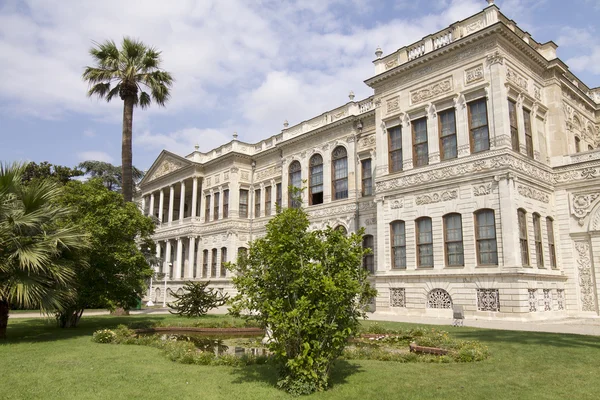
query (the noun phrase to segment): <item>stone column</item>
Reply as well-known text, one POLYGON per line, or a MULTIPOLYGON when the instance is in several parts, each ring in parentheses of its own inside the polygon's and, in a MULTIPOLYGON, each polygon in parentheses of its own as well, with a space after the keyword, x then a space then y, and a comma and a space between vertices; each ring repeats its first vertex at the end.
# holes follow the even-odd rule
POLYGON ((183 266, 182 259, 182 240, 181 238, 177 238, 177 249, 174 274, 175 278, 178 279, 182 277, 182 264, 183 266))
MULTIPOLYGON (((282 179, 281 192, 282 190, 281 199, 281 207, 284 209, 288 207, 288 201, 289 193, 288 195, 289 177, 289 166, 290 162, 282 162, 282 179)), ((326 152, 323 157, 324 161, 324 169, 325 167, 325 157, 326 152)), ((324 182, 325 185, 325 179, 324 182)), ((325 175, 325 170, 324 173, 325 175)))
MULTIPOLYGON (((215 202, 214 195, 214 189, 210 189, 209 193, 210 197, 208 203, 209 218, 208 221, 213 221, 215 220, 214 211, 214 206, 215 202)), ((207 205, 208 204, 205 204, 205 209, 207 205)))
MULTIPOLYGON (((165 258, 163 264, 163 273, 168 274, 169 272, 169 264, 171 261, 171 242, 170 240, 166 240, 165 258)), ((173 277, 168 277, 171 278, 173 277)))
POLYGON ((461 94, 454 100, 455 112, 456 133, 457 137, 457 157, 459 158, 469 156, 471 152, 470 149, 470 143, 468 114, 465 97, 461 94))
POLYGON ((427 125, 428 147, 428 163, 431 164, 440 163, 440 146, 439 139, 437 111, 434 105, 426 106, 427 120, 427 125))
POLYGON ((180 189, 180 202, 179 219, 180 223, 182 223, 184 218, 185 198, 185 181, 182 180, 180 184, 181 184, 180 189))
POLYGON ((149 215, 153 217, 154 217, 154 204, 155 206, 154 197, 154 193, 151 193, 150 196, 149 214, 149 215))
POLYGON ((193 177, 192 194, 192 203, 191 207, 192 207, 191 213, 191 217, 194 218, 197 216, 197 201, 198 195, 197 197, 198 185, 198 179, 197 177, 193 177))
POLYGON ((168 222, 170 225, 173 221, 173 216, 174 190, 174 186, 172 185, 170 185, 169 201, 168 218, 168 222))
MULTIPOLYGON (((531 118, 530 119, 531 124, 532 140, 532 144, 534 156, 534 159, 540 161, 540 139, 539 134, 537 112, 539 108, 538 103, 534 103, 530 113, 531 118)), ((582 149, 582 151, 586 151, 588 149, 582 149)))
POLYGON ((513 177, 509 173, 494 178, 498 182, 499 208, 499 212, 495 211, 496 222, 500 221, 496 226, 496 232, 499 264, 505 268, 513 269, 521 266, 521 258, 517 209, 514 205, 514 192, 516 183, 513 177), (501 237, 501 243, 497 240, 501 237))
MULTIPOLYGON (((386 242, 385 237, 387 233, 386 230, 387 225, 383 223, 377 223, 377 232, 376 247, 377 245, 376 258, 375 273, 379 274, 390 269, 390 265, 386 261, 386 257, 385 244, 386 242)), ((384 221, 384 207, 385 205, 383 197, 376 197, 375 201, 377 205, 377 221, 384 221)))
POLYGON ((265 204, 265 185, 266 184, 262 183, 260 185, 260 190, 261 190, 260 194, 260 198, 258 200, 261 206, 260 208, 261 210, 260 215, 254 217, 259 217, 264 216, 266 215, 265 204))
POLYGON ((412 127, 410 119, 408 114, 404 114, 404 118, 401 118, 402 140, 402 150, 403 170, 409 170, 414 168, 413 164, 412 131, 412 127))
POLYGON ((521 154, 527 156, 526 138, 525 131, 524 117, 523 108, 523 101, 524 99, 522 95, 518 95, 516 106, 517 118, 518 129, 519 145, 519 149, 521 154))
POLYGON ((349 199, 356 199, 356 191, 360 189, 356 186, 356 177, 361 169, 357 169, 356 150, 355 152, 356 142, 356 138, 354 130, 352 136, 348 137, 347 142, 347 168, 348 176, 347 178, 348 196, 349 199))
MULTIPOLYGON (((160 261, 161 255, 161 247, 160 245, 161 241, 157 241, 155 242, 156 246, 156 256, 160 261)), ((161 267, 157 265, 154 269, 155 269, 155 272, 160 272, 157 270, 161 267)))
POLYGON ((145 197, 147 196, 142 195, 141 202, 141 210, 143 215, 147 215, 145 209, 146 202, 145 197))
POLYGON ((192 280, 193 276, 194 263, 195 257, 194 258, 195 251, 195 237, 191 236, 189 238, 188 259, 188 269, 187 278, 192 280))
POLYGON ((163 222, 163 218, 164 202, 164 190, 162 189, 160 189, 159 196, 159 206, 158 215, 159 221, 162 225, 163 222))

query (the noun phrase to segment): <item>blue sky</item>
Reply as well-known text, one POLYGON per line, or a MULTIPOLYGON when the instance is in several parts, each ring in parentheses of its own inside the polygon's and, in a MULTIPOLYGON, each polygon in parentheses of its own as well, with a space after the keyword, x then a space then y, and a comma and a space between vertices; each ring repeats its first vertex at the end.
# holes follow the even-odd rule
MULTIPOLYGON (((372 94, 363 81, 373 74, 374 49, 380 45, 386 54, 479 11, 488 3, 484 0, 302 0, 298 1, 256 0, 100 1, 58 0, 0 1, 0 161, 42 161, 71 166, 87 159, 99 159, 120 165, 122 102, 109 103, 85 97, 87 87, 80 77, 84 67, 91 62, 87 52, 93 42, 132 36, 157 47, 163 52, 163 65, 176 79, 170 103, 163 109, 156 107, 134 111, 134 165, 146 170, 163 148, 183 155, 190 153, 197 142, 203 152, 228 141, 236 130, 240 140, 254 142, 278 133, 286 119, 293 125, 346 102, 351 89, 359 99, 372 94)), ((495 0, 501 11, 541 42, 552 40, 559 45, 558 54, 589 87, 600 87, 600 29, 597 23, 600 17, 600 0, 495 0)))

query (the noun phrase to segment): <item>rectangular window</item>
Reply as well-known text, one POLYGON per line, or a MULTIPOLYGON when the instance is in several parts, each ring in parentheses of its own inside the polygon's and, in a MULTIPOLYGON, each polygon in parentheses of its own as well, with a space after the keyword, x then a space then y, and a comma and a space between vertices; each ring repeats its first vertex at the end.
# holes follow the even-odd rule
POLYGON ((266 188, 265 186, 265 215, 267 216, 271 215, 271 194, 272 188, 271 186, 267 186, 266 188))
POLYGON ((210 203, 211 197, 210 195, 206 195, 205 198, 205 222, 209 222, 210 218, 210 203))
POLYGON ((396 221, 391 223, 391 232, 392 254, 392 268, 397 269, 406 269, 406 246, 405 227, 405 223, 402 221, 396 221))
POLYGON ((276 206, 278 209, 277 211, 278 213, 282 205, 282 185, 281 183, 277 183, 276 186, 276 206))
POLYGON ((239 217, 242 218, 248 218, 248 190, 246 190, 240 189, 239 196, 239 217))
POLYGON ((260 189, 256 189, 254 193, 254 218, 258 218, 260 217, 261 205, 260 196, 261 198, 261 191, 260 189))
POLYGON ((393 307, 406 307, 406 303, 405 288, 390 288, 390 306, 393 307))
POLYGON ((366 159, 361 161, 362 171, 362 196, 372 196, 372 176, 371 163, 371 159, 366 159))
POLYGON ((541 218, 539 214, 535 213, 533 215, 534 235, 536 254, 536 260, 538 268, 543 268, 544 266, 543 252, 542 241, 541 218))
POLYGON ((375 273, 374 258, 374 239, 372 235, 364 235, 363 238, 363 249, 370 250, 369 254, 363 256, 363 268, 371 273, 375 273))
POLYGON ((389 172, 391 173, 401 171, 403 167, 402 146, 402 131, 400 126, 399 126, 388 129, 389 163, 389 172))
POLYGON ((206 278, 208 275, 208 260, 209 254, 208 250, 204 250, 203 253, 203 262, 202 273, 202 277, 206 278))
POLYGON ((216 249, 212 249, 212 260, 211 267, 211 277, 216 277, 217 275, 217 249, 215 248, 216 249))
POLYGON ((412 122, 413 138, 413 166, 415 167, 424 166, 428 165, 428 148, 427 125, 427 118, 422 118, 412 122))
POLYGON ((460 214, 449 214, 444 217, 444 232, 445 242, 446 264, 448 266, 464 266, 463 238, 462 231, 462 220, 460 214))
POLYGON ((455 112, 454 108, 438 113, 439 124, 440 146, 440 159, 445 160, 452 159, 457 157, 457 140, 456 133, 455 112))
POLYGON ((221 248, 221 257, 220 272, 220 276, 222 277, 226 277, 226 271, 225 264, 227 261, 227 249, 228 248, 225 247, 221 248))
POLYGON ((489 150, 490 145, 489 140, 489 135, 487 113, 486 99, 484 98, 468 103, 469 128, 470 136, 471 152, 474 153, 489 150))
POLYGON ((530 266, 529 260, 528 237, 527 233, 527 229, 526 212, 520 208, 518 211, 518 224, 519 230, 520 246, 522 265, 526 266, 530 266))
POLYGON ((229 190, 227 189, 223 191, 223 219, 228 218, 229 197, 229 190))
POLYGON ((532 134, 531 119, 531 114, 529 110, 523 109, 525 132, 526 146, 527 156, 534 159, 533 144, 532 134))
POLYGON ((430 218, 425 217, 417 220, 416 222, 417 256, 417 267, 434 267, 433 258, 433 250, 432 227, 432 222, 430 218))
POLYGON ((213 218, 214 220, 218 220, 219 216, 220 200, 220 194, 219 192, 215 192, 214 194, 213 203, 213 218))
POLYGON ((547 216, 546 221, 549 251, 550 263, 551 268, 557 268, 556 258, 555 243, 553 226, 553 222, 552 218, 548 217, 547 216))
POLYGON ((475 229, 477 248, 478 265, 498 265, 497 246, 495 224, 495 216, 493 210, 481 210, 475 213, 475 229))
POLYGON ((508 100, 509 116, 510 127, 512 148, 514 152, 519 152, 519 143, 518 128, 517 111, 517 107, 515 102, 511 100, 508 100))

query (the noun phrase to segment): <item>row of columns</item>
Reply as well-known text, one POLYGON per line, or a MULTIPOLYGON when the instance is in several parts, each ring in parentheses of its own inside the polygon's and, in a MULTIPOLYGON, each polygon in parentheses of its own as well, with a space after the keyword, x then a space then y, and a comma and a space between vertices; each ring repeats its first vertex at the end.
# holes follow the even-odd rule
MULTIPOLYGON (((142 196, 142 212, 146 215, 154 215, 155 204, 156 198, 155 194, 158 190, 158 218, 161 223, 163 222, 164 205, 166 188, 162 188, 142 196), (149 203, 148 212, 146 209, 146 203, 148 197, 149 203)), ((198 177, 192 177, 192 197, 191 212, 190 216, 193 218, 197 216, 198 200, 198 177)), ((179 221, 182 222, 185 216, 186 184, 185 179, 179 182, 180 190, 179 221)), ((169 185, 169 201, 167 213, 167 222, 172 224, 174 214, 175 188, 176 183, 169 185)))
POLYGON ((200 246, 200 239, 190 235, 188 238, 187 255, 187 270, 185 267, 184 243, 186 238, 176 238, 174 246, 171 240, 157 241, 156 252, 156 256, 163 261, 161 267, 157 267, 157 272, 162 272, 166 274, 170 280, 216 277, 224 277, 221 268, 221 263, 229 260, 223 261, 223 248, 226 249, 228 255, 230 250, 226 247, 212 249, 206 249, 202 252, 196 250, 196 246, 200 246), (206 261, 207 267, 206 273, 202 272, 203 261, 206 261), (212 274, 212 264, 216 264, 216 273, 212 274), (168 270, 172 261, 173 272, 171 275, 168 270), (162 252, 163 246, 160 244, 165 241, 164 250, 164 258, 162 252), (196 269, 196 276, 194 276, 194 266, 196 269), (213 250, 216 250, 216 258, 213 250))

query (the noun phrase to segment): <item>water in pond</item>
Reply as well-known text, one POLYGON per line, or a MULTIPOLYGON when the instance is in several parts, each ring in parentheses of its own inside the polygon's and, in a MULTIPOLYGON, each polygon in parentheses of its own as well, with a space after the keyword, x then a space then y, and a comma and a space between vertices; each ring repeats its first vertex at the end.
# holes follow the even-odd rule
POLYGON ((258 356, 261 355, 269 355, 270 353, 261 343, 263 335, 223 334, 219 335, 187 332, 184 333, 180 332, 175 333, 171 332, 156 333, 154 334, 163 340, 180 341, 185 341, 193 343, 198 350, 208 352, 212 352, 217 355, 230 354, 242 357, 245 354, 258 356))

